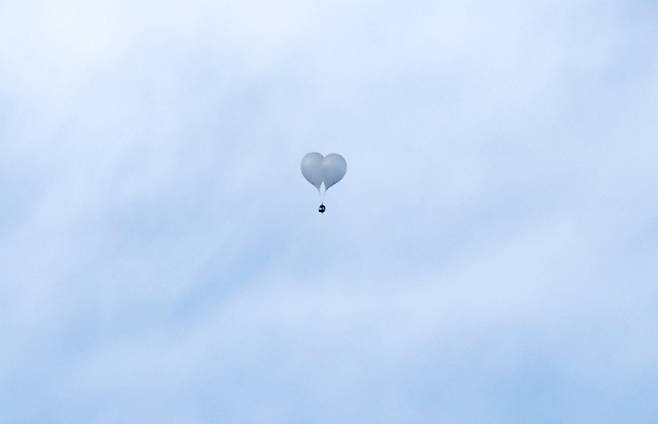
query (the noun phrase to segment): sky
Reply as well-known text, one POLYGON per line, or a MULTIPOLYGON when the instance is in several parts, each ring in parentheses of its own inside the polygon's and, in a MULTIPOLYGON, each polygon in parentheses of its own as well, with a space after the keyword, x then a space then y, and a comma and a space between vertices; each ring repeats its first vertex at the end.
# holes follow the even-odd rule
POLYGON ((266 1, 0 0, 0 423, 621 423, 658 423, 658 3, 645 0, 496 1, 266 1), (318 193, 300 176, 299 161, 309 151, 343 154, 349 164, 346 177, 326 194, 327 213, 318 215, 318 193))

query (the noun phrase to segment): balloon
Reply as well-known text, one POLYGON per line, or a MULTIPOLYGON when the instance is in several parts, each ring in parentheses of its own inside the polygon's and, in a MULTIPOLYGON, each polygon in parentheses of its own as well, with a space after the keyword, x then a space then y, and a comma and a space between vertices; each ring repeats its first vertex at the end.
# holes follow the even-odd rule
POLYGON ((346 161, 341 155, 332 153, 325 157, 322 163, 322 168, 323 180, 325 187, 325 191, 340 181, 346 173, 347 167, 346 161))
POLYGON ((341 155, 333 153, 325 157, 321 154, 316 152, 306 154, 301 162, 301 171, 306 180, 320 191, 322 183, 324 183, 325 191, 340 181, 344 176, 347 169, 347 165, 345 160, 341 155))
POLYGON ((322 164, 324 159, 323 155, 319 153, 314 152, 306 154, 301 162, 301 171, 306 180, 318 189, 319 192, 323 180, 322 169, 322 164))

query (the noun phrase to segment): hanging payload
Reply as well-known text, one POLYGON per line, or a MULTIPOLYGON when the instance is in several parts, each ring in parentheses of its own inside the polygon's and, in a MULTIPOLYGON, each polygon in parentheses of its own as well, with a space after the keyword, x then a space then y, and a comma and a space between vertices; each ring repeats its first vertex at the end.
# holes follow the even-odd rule
POLYGON ((347 165, 345 160, 341 155, 333 153, 326 156, 316 152, 312 152, 304 156, 301 162, 301 171, 304 178, 316 188, 320 194, 321 202, 319 209, 319 213, 324 213, 326 208, 323 202, 326 191, 341 180, 344 176, 347 169, 347 165))

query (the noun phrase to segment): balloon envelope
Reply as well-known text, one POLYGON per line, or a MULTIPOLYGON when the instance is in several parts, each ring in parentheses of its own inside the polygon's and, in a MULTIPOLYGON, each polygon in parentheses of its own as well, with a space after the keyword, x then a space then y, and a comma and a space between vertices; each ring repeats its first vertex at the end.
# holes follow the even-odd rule
POLYGON ((345 160, 340 154, 329 154, 324 159, 322 163, 322 167, 323 181, 325 185, 325 191, 340 181, 344 176, 347 169, 347 165, 345 160))
POLYGON ((322 170, 322 165, 324 158, 322 154, 316 152, 312 152, 304 156, 301 162, 301 171, 306 180, 314 186, 319 190, 323 181, 322 170))
POLYGON ((321 189, 321 186, 324 182, 325 191, 338 182, 344 177, 347 169, 347 165, 345 160, 341 155, 333 153, 324 157, 321 153, 313 152, 304 156, 301 162, 301 171, 306 180, 319 190, 321 189))

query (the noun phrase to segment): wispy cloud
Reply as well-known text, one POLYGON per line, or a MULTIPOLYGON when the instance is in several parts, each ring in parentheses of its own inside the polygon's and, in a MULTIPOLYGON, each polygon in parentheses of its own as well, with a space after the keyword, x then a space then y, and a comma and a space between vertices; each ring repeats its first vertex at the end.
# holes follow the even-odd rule
POLYGON ((656 7, 646 2, 462 2, 256 2, 98 2, 34 1, 0 5, 0 320, 0 422, 37 422, 589 422, 656 422, 657 343, 658 171, 658 76, 656 7), (340 152, 349 160, 347 178, 328 193, 328 213, 318 217, 315 193, 299 174, 299 160, 307 151, 340 152))

